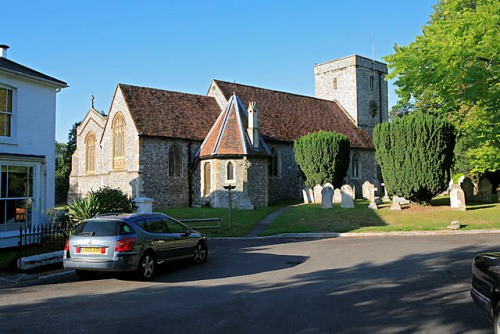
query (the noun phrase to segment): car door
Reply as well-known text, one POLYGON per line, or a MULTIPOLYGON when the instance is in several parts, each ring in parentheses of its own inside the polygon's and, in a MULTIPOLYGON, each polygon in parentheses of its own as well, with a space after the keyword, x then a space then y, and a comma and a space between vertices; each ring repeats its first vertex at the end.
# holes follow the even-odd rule
POLYGON ((165 221, 171 233, 175 235, 176 240, 177 252, 178 256, 185 257, 190 256, 194 254, 194 248, 196 240, 190 237, 189 229, 180 223, 170 218, 166 218, 165 221))
POLYGON ((164 220, 160 217, 153 218, 149 218, 143 223, 143 227, 146 232, 148 232, 148 236, 157 254, 157 259, 160 261, 177 256, 177 249, 176 243, 177 239, 176 235, 170 233, 169 229, 167 225, 164 220))

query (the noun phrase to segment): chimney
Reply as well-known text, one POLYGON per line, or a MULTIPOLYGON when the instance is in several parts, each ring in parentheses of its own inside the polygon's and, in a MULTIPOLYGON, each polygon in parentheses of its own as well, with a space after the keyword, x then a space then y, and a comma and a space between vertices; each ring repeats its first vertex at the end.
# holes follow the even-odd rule
POLYGON ((0 46, 1 51, 0 53, 0 57, 3 58, 7 58, 7 49, 9 49, 9 46, 4 44, 3 44, 1 45, 0 46))
POLYGON ((259 113, 258 107, 256 102, 250 102, 248 109, 248 128, 247 130, 249 137, 254 149, 259 149, 259 142, 258 119, 258 111, 259 113))

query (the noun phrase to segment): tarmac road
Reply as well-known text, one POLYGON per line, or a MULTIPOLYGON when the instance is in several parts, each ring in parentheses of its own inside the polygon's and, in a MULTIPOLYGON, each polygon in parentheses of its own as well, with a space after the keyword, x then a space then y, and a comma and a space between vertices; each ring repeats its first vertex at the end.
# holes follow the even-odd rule
POLYGON ((257 239, 211 240, 209 259, 204 265, 193 265, 185 262, 164 267, 152 282, 139 282, 123 276, 103 275, 92 281, 79 281, 74 272, 3 287, 0 291, 0 333, 274 333, 492 333, 492 327, 469 296, 471 257, 482 251, 498 250, 498 234, 461 235, 366 237, 319 239, 257 239))

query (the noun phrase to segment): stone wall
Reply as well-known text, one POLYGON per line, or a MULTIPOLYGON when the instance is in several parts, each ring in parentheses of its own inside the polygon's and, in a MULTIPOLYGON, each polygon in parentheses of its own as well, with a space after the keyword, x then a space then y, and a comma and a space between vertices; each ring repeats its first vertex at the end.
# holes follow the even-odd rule
POLYGON ((268 143, 269 149, 275 148, 278 154, 278 177, 273 176, 269 177, 269 204, 273 204, 282 200, 301 198, 301 191, 303 187, 303 179, 299 168, 295 160, 293 145, 292 143, 268 143))
POLYGON ((365 181, 369 181, 370 183, 374 184, 376 188, 381 189, 380 183, 379 168, 376 161, 375 156, 375 150, 366 150, 351 148, 350 158, 351 160, 347 174, 346 182, 354 188, 355 186, 355 192, 356 198, 362 198, 362 185, 365 181), (357 178, 353 177, 353 165, 352 163, 354 154, 358 154, 359 164, 359 172, 357 178))

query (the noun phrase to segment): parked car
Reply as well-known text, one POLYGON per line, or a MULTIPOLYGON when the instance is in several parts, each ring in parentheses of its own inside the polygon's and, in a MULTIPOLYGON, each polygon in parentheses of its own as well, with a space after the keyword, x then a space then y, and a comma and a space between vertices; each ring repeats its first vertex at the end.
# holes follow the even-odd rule
POLYGON ((98 272, 106 271, 113 272, 136 271, 140 278, 148 280, 154 276, 158 264, 165 262, 190 258, 196 263, 204 263, 208 256, 208 246, 206 237, 173 218, 161 213, 137 214, 119 213, 121 214, 103 214, 84 221, 80 224, 66 242, 63 258, 64 268, 74 269, 79 277, 85 279, 92 278, 98 272))
POLYGON ((494 326, 495 333, 500 334, 500 253, 483 253, 475 256, 472 263, 472 287, 470 291, 472 297, 478 306, 482 309, 494 326))

